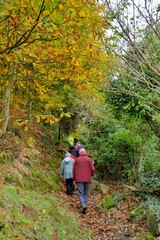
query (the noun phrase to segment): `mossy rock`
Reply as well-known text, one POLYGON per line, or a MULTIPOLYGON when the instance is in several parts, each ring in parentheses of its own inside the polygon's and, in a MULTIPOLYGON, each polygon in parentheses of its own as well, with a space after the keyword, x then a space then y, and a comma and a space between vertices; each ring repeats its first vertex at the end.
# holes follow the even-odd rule
POLYGON ((97 191, 99 186, 99 182, 95 180, 92 180, 92 181, 89 188, 89 193, 92 194, 95 192, 93 191, 97 191))
POLYGON ((99 192, 103 194, 107 194, 109 191, 110 187, 108 185, 101 183, 100 183, 98 187, 99 192))
POLYGON ((103 207, 109 209, 115 206, 116 206, 116 205, 115 201, 114 196, 110 195, 107 195, 105 199, 103 200, 102 205, 103 207))
POLYGON ((128 216, 128 220, 134 222, 138 222, 145 218, 146 218, 146 213, 145 209, 141 208, 143 207, 139 207, 134 209, 130 212, 129 218, 128 216))
POLYGON ((156 217, 157 211, 155 206, 149 206, 147 214, 147 226, 150 232, 155 236, 160 236, 160 220, 158 220, 157 215, 156 217))

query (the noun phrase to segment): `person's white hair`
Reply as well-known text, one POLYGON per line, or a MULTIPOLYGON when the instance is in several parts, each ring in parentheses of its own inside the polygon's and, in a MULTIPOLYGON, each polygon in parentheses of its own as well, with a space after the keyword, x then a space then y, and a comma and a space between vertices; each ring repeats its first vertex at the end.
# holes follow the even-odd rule
POLYGON ((65 156, 68 157, 70 157, 70 153, 67 151, 65 156))
POLYGON ((83 148, 82 147, 79 151, 79 153, 85 153, 87 151, 83 148))

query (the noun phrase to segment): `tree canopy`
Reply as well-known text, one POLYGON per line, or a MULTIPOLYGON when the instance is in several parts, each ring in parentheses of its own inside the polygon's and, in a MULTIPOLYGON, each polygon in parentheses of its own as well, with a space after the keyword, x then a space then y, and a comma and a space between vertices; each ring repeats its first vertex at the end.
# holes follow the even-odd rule
POLYGON ((81 93, 97 97, 97 92, 106 78, 108 65, 107 64, 110 60, 103 47, 103 42, 104 30, 107 25, 100 14, 101 6, 97 5, 94 1, 76 1, 72 0, 66 1, 59 1, 55 0, 49 1, 45 0, 33 1, 23 0, 25 1, 1 1, 1 26, 0 37, 1 47, 0 51, 1 67, 2 71, 0 76, 1 80, 0 88, 2 100, 6 107, 5 117, 6 121, 9 111, 9 103, 16 104, 22 109, 36 117, 38 121, 45 120, 51 124, 59 120, 66 113, 57 114, 57 111, 64 108, 74 100, 81 93))

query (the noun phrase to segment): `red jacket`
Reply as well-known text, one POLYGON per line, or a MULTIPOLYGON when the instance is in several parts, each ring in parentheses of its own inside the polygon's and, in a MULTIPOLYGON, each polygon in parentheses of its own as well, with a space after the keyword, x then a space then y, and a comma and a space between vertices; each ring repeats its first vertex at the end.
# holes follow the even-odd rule
POLYGON ((80 155, 76 160, 74 163, 73 170, 73 179, 76 183, 79 182, 91 182, 91 177, 93 176, 95 169, 92 163, 92 160, 88 157, 86 153, 82 152, 84 153, 80 153, 80 155))
POLYGON ((76 159, 76 157, 70 153, 70 157, 74 159, 75 161, 76 159))

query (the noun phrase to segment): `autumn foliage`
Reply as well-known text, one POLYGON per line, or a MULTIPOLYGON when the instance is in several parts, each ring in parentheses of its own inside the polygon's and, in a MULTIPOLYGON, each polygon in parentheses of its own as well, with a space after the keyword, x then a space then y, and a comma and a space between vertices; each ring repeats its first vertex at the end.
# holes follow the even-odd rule
POLYGON ((103 37, 105 24, 100 14, 102 8, 96 4, 96 1, 68 0, 58 1, 60 0, 14 0, 12 1, 1 1, 0 7, 1 11, 0 20, 1 18, 0 35, 0 65, 1 69, 0 78, 0 84, 1 100, 6 108, 5 115, 9 114, 9 106, 11 103, 26 111, 30 115, 37 118, 37 122, 44 120, 52 124, 60 120, 66 113, 57 114, 80 94, 94 95, 101 86, 107 75, 107 63, 109 59, 103 48, 103 37))

